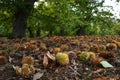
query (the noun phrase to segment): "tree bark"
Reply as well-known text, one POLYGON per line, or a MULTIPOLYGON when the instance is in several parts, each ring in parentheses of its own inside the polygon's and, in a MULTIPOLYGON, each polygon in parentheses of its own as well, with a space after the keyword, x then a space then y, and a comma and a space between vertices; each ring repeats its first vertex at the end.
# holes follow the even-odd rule
POLYGON ((13 26, 13 31, 12 36, 15 37, 21 37, 19 38, 24 37, 25 37, 25 32, 27 25, 27 19, 29 15, 29 14, 24 11, 20 10, 18 11, 16 11, 15 14, 15 20, 13 26))
POLYGON ((49 30, 49 32, 48 36, 52 36, 53 32, 53 30, 49 30))
POLYGON ((31 38, 34 37, 34 34, 31 28, 29 27, 27 28, 29 32, 29 35, 31 38))
POLYGON ((25 33, 25 32, 27 25, 27 20, 30 14, 30 13, 34 6, 34 2, 37 0, 24 0, 24 4, 25 3, 23 6, 17 7, 15 14, 15 20, 13 24, 13 31, 11 37, 16 38, 21 38, 26 36, 25 33))
POLYGON ((62 27, 60 30, 60 36, 64 36, 64 29, 62 27))
POLYGON ((41 36, 40 31, 41 33, 40 28, 39 26, 36 31, 36 35, 37 37, 41 36))
POLYGON ((85 27, 79 27, 79 28, 76 33, 76 35, 81 36, 82 35, 86 35, 85 27))

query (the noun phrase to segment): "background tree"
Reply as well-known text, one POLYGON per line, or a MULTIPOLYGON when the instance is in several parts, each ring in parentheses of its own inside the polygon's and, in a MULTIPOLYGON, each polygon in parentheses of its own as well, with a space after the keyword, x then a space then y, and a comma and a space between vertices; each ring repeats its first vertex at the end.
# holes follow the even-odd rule
POLYGON ((48 36, 59 35, 63 36, 70 35, 104 35, 117 34, 114 26, 118 23, 116 21, 113 17, 113 14, 109 11, 105 11, 104 8, 106 6, 103 6, 104 0, 99 0, 101 1, 95 0, 38 0, 35 6, 34 4, 36 0, 1 0, 0 3, 0 27, 1 32, 0 33, 3 34, 7 35, 11 33, 12 31, 12 36, 15 37, 24 37, 26 33, 28 37, 29 36, 31 37, 40 36, 48 36), (8 19, 7 20, 7 21, 4 20, 8 19))
POLYGON ((1 9, 1 10, 9 12, 12 12, 14 15, 13 29, 12 34, 11 36, 14 37, 24 37, 25 36, 25 32, 27 25, 27 21, 28 17, 30 14, 30 13, 34 6, 34 2, 37 0, 1 0, 0 3, 1 7, 0 5, 1 9))

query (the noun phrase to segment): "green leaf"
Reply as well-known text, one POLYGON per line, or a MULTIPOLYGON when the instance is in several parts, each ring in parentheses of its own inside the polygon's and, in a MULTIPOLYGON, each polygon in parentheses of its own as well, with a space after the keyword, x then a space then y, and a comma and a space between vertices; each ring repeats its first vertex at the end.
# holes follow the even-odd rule
POLYGON ((101 61, 100 63, 104 68, 113 67, 111 64, 106 61, 101 61))

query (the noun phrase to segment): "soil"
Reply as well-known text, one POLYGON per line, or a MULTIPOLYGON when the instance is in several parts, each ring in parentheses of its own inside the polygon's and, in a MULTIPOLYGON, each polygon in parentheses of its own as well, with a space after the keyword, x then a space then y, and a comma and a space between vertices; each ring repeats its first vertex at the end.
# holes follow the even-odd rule
POLYGON ((7 61, 4 61, 0 60, 0 80, 33 80, 33 78, 34 74, 39 72, 44 75, 42 75, 39 79, 36 80, 120 80, 120 36, 84 36, 66 37, 58 36, 55 36, 51 37, 46 37, 34 38, 30 38, 14 39, 0 38, 0 56, 5 56, 7 59, 7 61), (21 61, 24 56, 31 56, 35 59, 34 60, 35 73, 28 76, 18 75, 17 75, 15 70, 13 67, 13 66, 17 66, 21 67, 22 66, 21 61), (70 58, 69 64, 63 66, 59 64, 51 59, 49 59, 47 66, 44 66, 43 63, 43 59, 45 54, 49 51, 51 55, 55 57, 56 53, 54 49, 56 48, 60 48, 60 51, 57 52, 65 52, 69 54, 69 60, 70 58), (90 52, 91 51, 95 53, 98 59, 100 57, 104 58, 104 60, 110 63, 113 67, 114 68, 105 68, 99 64, 96 65, 91 62, 90 60, 85 61, 81 61, 78 59, 79 55, 84 51, 90 52), (101 56, 100 53, 104 53, 103 52, 107 54, 106 56, 101 56), (104 49, 101 49, 99 46, 101 45, 105 47, 104 49), (110 44, 113 43, 112 47, 111 48, 110 44))

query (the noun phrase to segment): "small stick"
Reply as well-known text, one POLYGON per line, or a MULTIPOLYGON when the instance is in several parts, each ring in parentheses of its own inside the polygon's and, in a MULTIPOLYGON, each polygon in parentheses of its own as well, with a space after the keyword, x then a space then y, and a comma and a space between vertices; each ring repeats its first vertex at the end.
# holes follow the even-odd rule
POLYGON ((70 69, 74 71, 77 75, 81 76, 80 73, 79 73, 74 69, 70 66, 69 67, 70 69))

